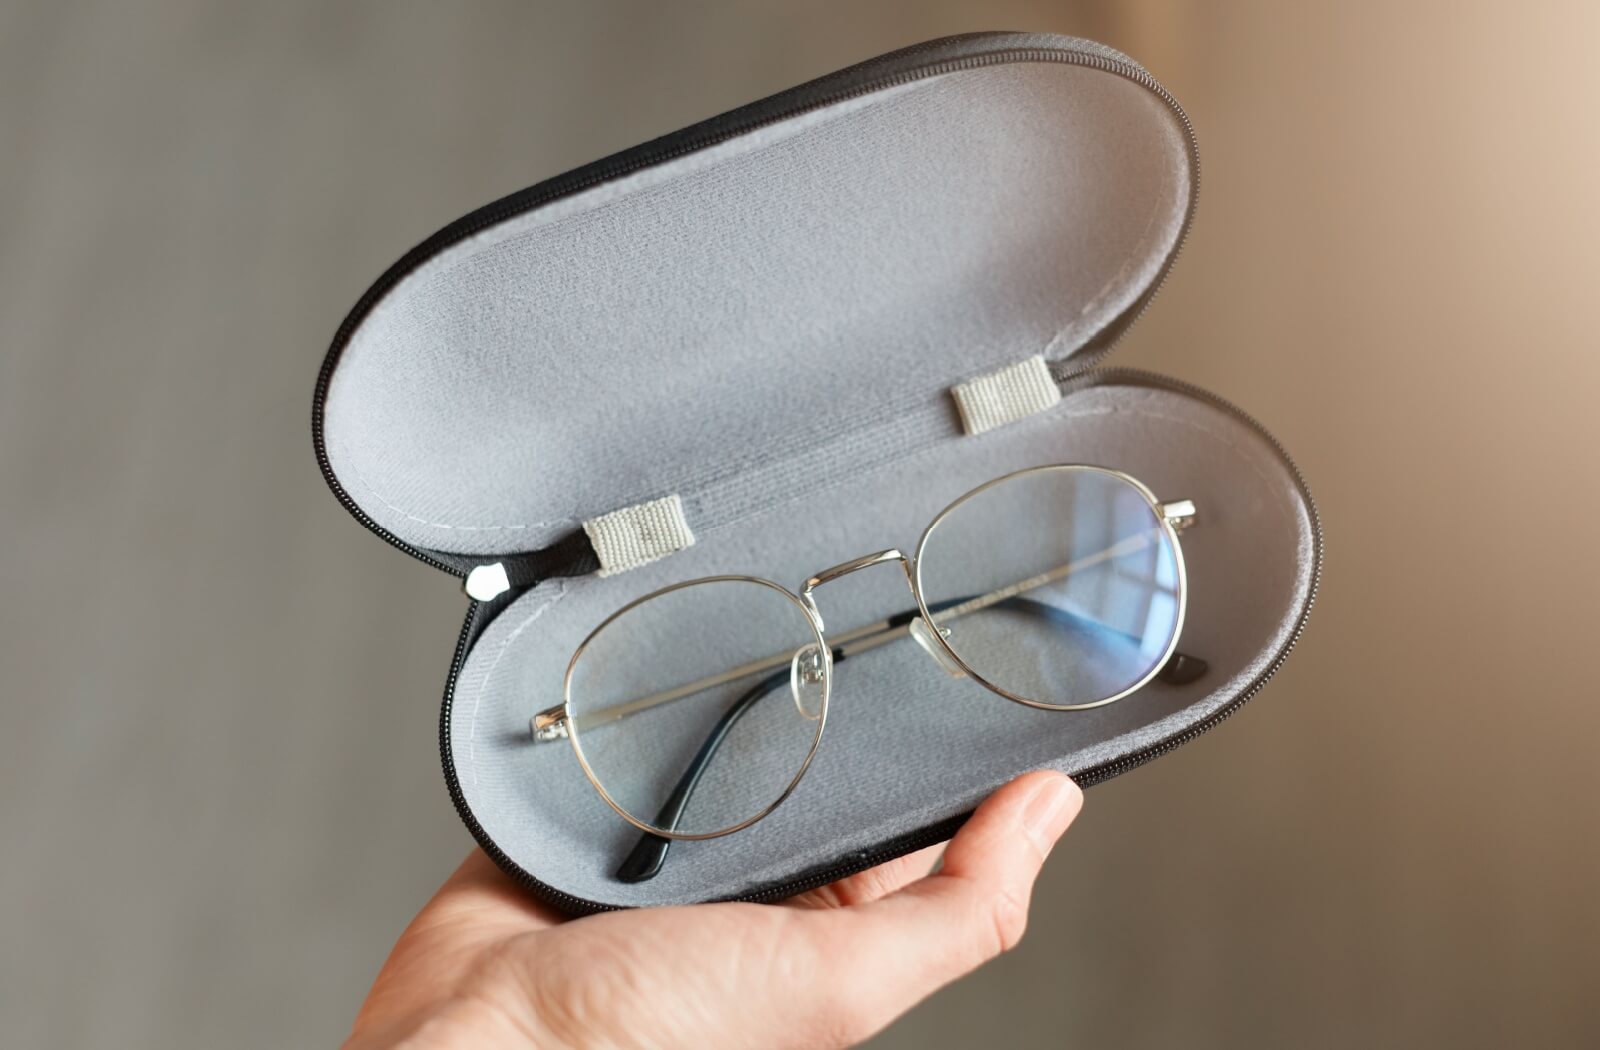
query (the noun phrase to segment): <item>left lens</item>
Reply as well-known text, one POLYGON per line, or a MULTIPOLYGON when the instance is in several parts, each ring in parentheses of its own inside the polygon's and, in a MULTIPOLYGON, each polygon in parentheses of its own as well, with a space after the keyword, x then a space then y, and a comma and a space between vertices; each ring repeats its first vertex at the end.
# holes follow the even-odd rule
POLYGON ((1170 654, 1180 628, 1183 603, 1180 556, 1155 504, 1139 486, 1115 472, 1087 466, 1054 466, 1019 472, 974 491, 952 506, 925 534, 915 563, 921 593, 933 621, 956 656, 980 677, 1012 695, 1046 706, 1068 708, 1106 703, 1152 678, 1170 654))
POLYGON ((753 578, 704 579, 665 589, 623 608, 593 632, 573 659, 567 685, 568 731, 592 778, 611 803, 636 822, 666 835, 716 835, 759 817, 786 796, 802 774, 819 739, 826 710, 830 669, 819 631, 797 597, 777 585, 753 578))

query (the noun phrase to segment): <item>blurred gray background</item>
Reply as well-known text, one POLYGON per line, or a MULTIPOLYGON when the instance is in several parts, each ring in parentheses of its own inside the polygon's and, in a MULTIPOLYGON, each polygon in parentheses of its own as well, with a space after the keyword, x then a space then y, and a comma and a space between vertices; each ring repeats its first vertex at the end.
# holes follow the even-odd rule
POLYGON ((325 490, 309 444, 309 396, 324 349, 342 315, 383 268, 436 227, 483 202, 585 161, 851 62, 924 38, 985 27, 1053 30, 1101 38, 1151 67, 1196 120, 1205 168, 1198 223, 1171 281, 1115 359, 1201 382, 1246 406, 1280 436, 1308 474, 1329 534, 1326 583, 1303 645, 1267 691, 1218 733, 1091 793, 1085 816, 1047 868, 1022 948, 922 1005, 878 1039, 879 1047, 1593 1045, 1600 1039, 1600 826, 1596 420, 1600 8, 1591 5, 1068 3, 520 4, 130 3, 0 2, 0 1039, 6 1046, 268 1047, 336 1044, 397 932, 469 847, 437 768, 436 711, 464 600, 450 581, 366 534, 325 490))

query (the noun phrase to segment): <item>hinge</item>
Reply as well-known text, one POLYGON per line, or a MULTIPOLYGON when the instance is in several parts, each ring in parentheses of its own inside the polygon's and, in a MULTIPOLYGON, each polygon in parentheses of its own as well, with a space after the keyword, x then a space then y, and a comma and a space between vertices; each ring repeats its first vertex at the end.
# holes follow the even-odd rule
POLYGON ((530 720, 530 731, 536 741, 548 741, 568 738, 568 729, 565 705, 559 705, 540 712, 530 720))
POLYGON ((1182 531, 1195 523, 1196 517, 1196 508, 1193 500, 1181 500, 1161 504, 1160 511, 1165 521, 1176 531, 1182 531))

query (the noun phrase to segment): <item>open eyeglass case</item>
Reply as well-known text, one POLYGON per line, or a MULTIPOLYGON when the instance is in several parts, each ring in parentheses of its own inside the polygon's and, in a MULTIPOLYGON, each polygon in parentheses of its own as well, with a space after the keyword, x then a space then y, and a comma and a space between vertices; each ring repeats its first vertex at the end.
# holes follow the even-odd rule
MULTIPOLYGON (((520 191, 446 226, 393 265, 361 298, 337 332, 316 385, 313 436, 327 483, 357 520, 416 559, 469 581, 470 606, 449 673, 439 729, 445 780, 461 817, 488 855, 529 891, 569 912, 726 899, 777 900, 949 837, 984 796, 1022 771, 1051 766, 1089 785, 1141 765, 1213 727, 1262 689, 1298 640, 1318 589, 1321 531, 1305 482, 1281 446, 1256 421, 1217 396, 1164 376, 1099 366, 1177 257, 1194 209, 1199 171, 1191 126, 1173 99, 1131 59, 1095 43, 1047 35, 990 32, 935 41, 870 60, 520 191), (696 577, 737 572, 795 587, 818 570, 888 546, 912 552, 923 527, 952 499, 1005 472, 1048 463, 1092 463, 1132 474, 1166 500, 1193 499, 1198 523, 1182 535, 1189 595, 1180 648, 1200 661, 1199 673, 1160 678, 1108 707, 1073 712, 1036 711, 939 672, 916 645, 892 646, 838 673, 821 746, 795 792, 762 821, 726 838, 676 842, 655 877, 628 883, 615 872, 640 838, 592 789, 569 746, 534 740, 529 717, 561 702, 566 663, 584 637, 617 608, 659 587, 696 577), (632 531, 660 549, 606 543, 603 525, 667 507, 666 527, 632 531), (957 387, 990 393, 988 402, 958 405, 957 387)), ((827 622, 865 623, 906 609, 905 580, 890 572, 855 575, 826 591, 827 622)))

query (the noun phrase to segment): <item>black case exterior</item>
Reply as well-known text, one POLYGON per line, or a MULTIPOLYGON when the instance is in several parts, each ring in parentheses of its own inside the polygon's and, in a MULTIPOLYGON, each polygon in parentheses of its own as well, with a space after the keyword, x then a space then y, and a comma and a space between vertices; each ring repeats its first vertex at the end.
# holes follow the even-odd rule
MULTIPOLYGON (((483 631, 529 587, 548 578, 584 575, 595 570, 592 549, 582 542, 563 542, 535 551, 508 551, 501 555, 469 555, 424 548, 395 535, 372 518, 337 476, 325 441, 325 411, 329 385, 349 341, 377 304, 405 278, 444 251, 497 224, 606 183, 831 104, 945 72, 1010 62, 1065 62, 1102 69, 1136 81, 1166 102, 1181 119, 1182 111, 1164 88, 1121 55, 1091 43, 1035 34, 978 33, 919 44, 839 71, 547 180, 475 210, 433 234, 396 262, 362 295, 336 332, 316 383, 312 430, 318 461, 330 489, 350 513, 368 529, 412 557, 462 579, 475 567, 500 562, 513 566, 513 589, 491 600, 471 602, 456 645, 444 694, 440 725, 441 758, 446 783, 461 819, 487 854, 516 881, 542 899, 573 915, 615 908, 615 903, 577 896, 541 881, 506 853, 482 825, 465 796, 452 748, 452 716, 460 674, 483 631)), ((1133 306, 1051 370, 1066 391, 1110 384, 1170 391, 1207 402, 1260 435, 1289 462, 1278 442, 1256 421, 1215 395, 1166 377, 1124 369, 1094 368, 1155 294, 1179 253, 1174 250, 1133 306)), ((866 848, 833 856, 818 865, 736 895, 738 900, 774 901, 838 879, 950 837, 970 814, 970 810, 866 848)), ((1207 717, 1134 753, 1073 774, 1085 786, 1107 780, 1188 742, 1221 722, 1254 696, 1284 662, 1303 628, 1313 601, 1305 601, 1287 643, 1262 672, 1225 705, 1207 717)), ((1314 599, 1321 568, 1321 532, 1304 478, 1288 463, 1311 516, 1315 539, 1310 598, 1314 599)), ((1192 130, 1182 118, 1197 169, 1192 130)))

